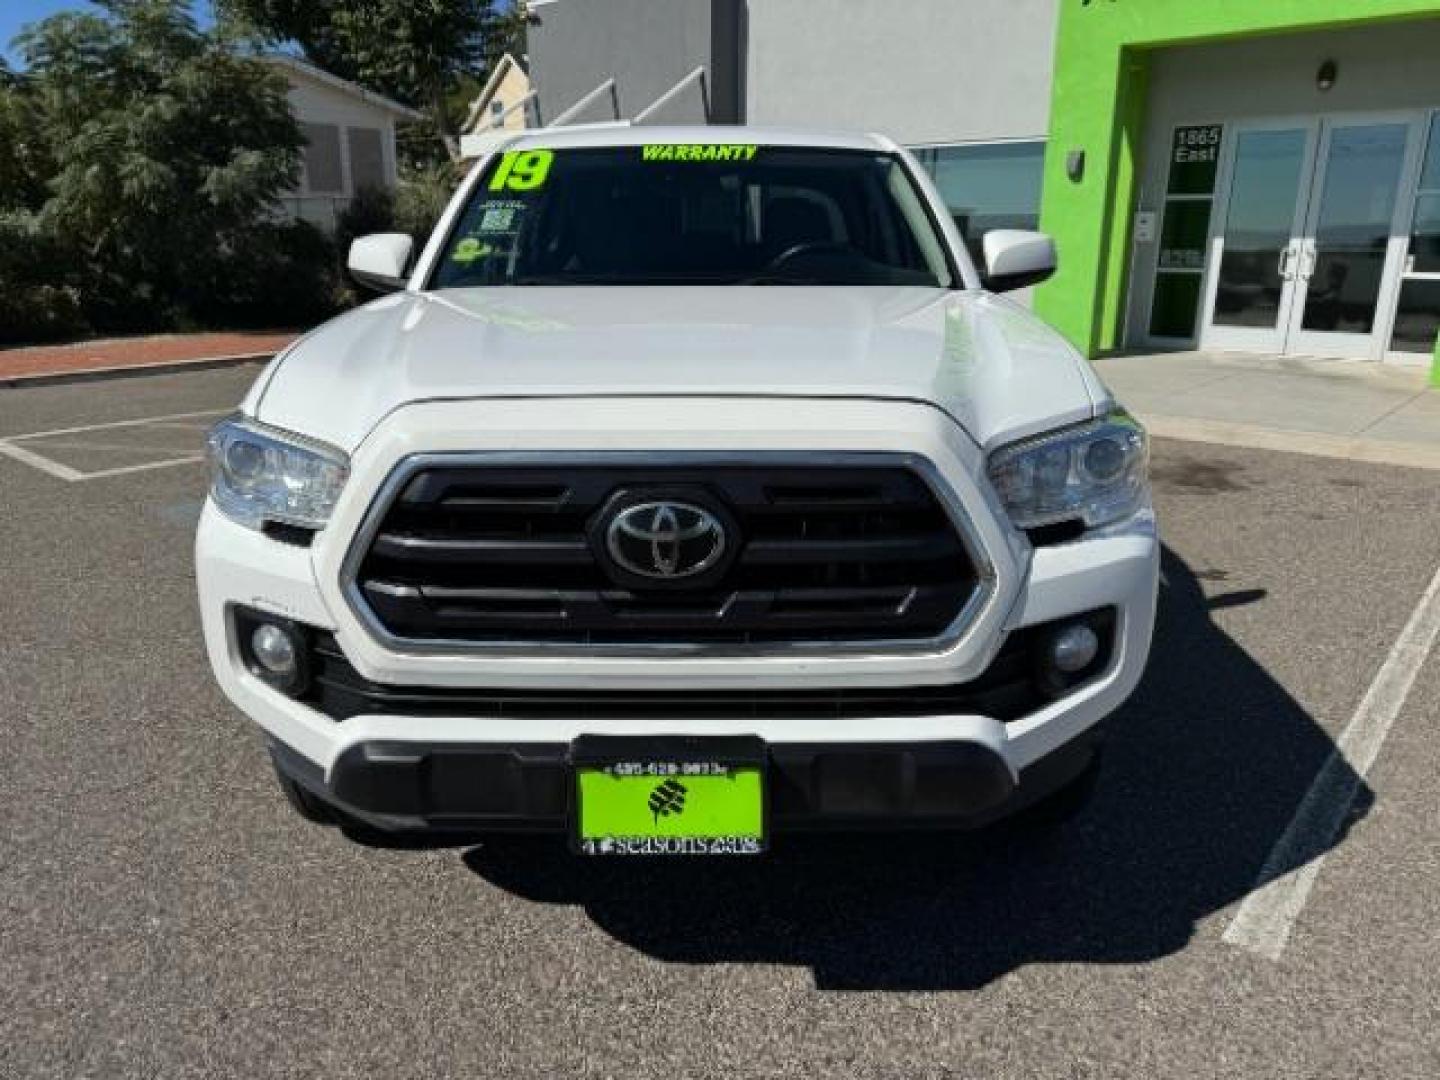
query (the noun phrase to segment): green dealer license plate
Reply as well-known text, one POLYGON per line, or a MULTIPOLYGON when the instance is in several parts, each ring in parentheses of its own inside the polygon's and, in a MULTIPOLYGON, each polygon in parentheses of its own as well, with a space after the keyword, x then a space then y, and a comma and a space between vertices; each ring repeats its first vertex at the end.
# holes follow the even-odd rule
MULTIPOLYGON (((676 745, 613 747, 609 757, 604 751, 576 754, 576 845, 582 853, 594 855, 759 854, 766 849, 764 756, 760 755, 706 754, 694 740, 683 740, 676 745)), ((611 740, 594 740, 602 746, 611 740)))

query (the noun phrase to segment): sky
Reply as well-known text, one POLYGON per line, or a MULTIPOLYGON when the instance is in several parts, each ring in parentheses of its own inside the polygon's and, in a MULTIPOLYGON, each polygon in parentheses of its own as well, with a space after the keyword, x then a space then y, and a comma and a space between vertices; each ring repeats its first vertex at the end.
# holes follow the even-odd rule
MULTIPOLYGON (((94 10, 92 5, 83 0, 0 0, 0 47, 11 66, 18 66, 18 58, 10 48, 10 42, 24 26, 64 10, 94 10)), ((192 0, 192 7, 203 24, 210 21, 210 0, 192 0)))

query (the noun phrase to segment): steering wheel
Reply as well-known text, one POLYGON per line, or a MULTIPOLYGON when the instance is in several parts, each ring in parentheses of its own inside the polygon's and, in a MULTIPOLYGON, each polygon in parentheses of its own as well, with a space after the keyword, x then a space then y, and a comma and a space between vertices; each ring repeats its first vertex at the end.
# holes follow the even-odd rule
POLYGON ((854 254, 854 249, 846 244, 824 241, 804 241, 793 245, 771 259, 764 268, 765 272, 777 270, 803 256, 827 254, 854 254))

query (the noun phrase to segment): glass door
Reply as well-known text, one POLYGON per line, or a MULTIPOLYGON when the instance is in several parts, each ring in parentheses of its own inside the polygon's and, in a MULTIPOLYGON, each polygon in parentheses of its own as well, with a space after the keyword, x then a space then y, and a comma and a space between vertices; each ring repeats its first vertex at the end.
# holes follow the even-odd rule
POLYGON ((1318 134, 1319 121, 1240 126, 1226 164, 1219 210, 1211 237, 1210 272, 1202 343, 1204 347, 1265 352, 1283 352, 1298 284, 1296 269, 1318 134))
POLYGON ((1409 116, 1378 122, 1374 119, 1326 121, 1296 273, 1297 290, 1287 351, 1300 354, 1378 359, 1384 350, 1377 329, 1392 310, 1405 243, 1397 222, 1402 181, 1406 175, 1415 117, 1409 116))
POLYGON ((1425 148, 1414 198, 1390 344, 1390 356, 1395 359, 1412 362, 1433 355, 1440 332, 1440 111, 1430 116, 1425 148))

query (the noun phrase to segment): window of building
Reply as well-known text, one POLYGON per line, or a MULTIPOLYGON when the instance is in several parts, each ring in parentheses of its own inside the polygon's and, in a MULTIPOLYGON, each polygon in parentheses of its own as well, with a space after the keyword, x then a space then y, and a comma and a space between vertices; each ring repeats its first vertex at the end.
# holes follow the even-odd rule
POLYGON ((490 109, 492 118, 497 120, 503 115, 505 108, 504 100, 496 99, 491 102, 490 109))
POLYGON ((1206 253, 1223 131, 1222 124, 1177 127, 1174 131, 1167 183, 1161 217, 1160 238, 1149 324, 1149 336, 1160 339, 1193 340, 1198 322, 1206 253))
POLYGON ((306 143, 303 154, 303 163, 307 190, 312 193, 323 194, 343 194, 343 181, 341 161, 339 127, 329 124, 303 123, 301 127, 306 143))
POLYGON ((348 128, 347 135, 349 144, 352 184, 355 192, 368 187, 377 188, 386 186, 383 152, 382 134, 379 129, 365 128, 348 128))
POLYGON ((913 152, 936 184, 970 252, 977 262, 982 258, 981 237, 992 229, 1036 229, 1039 223, 1045 142, 1037 140, 1014 141, 914 147, 913 152))

